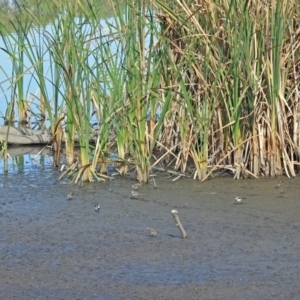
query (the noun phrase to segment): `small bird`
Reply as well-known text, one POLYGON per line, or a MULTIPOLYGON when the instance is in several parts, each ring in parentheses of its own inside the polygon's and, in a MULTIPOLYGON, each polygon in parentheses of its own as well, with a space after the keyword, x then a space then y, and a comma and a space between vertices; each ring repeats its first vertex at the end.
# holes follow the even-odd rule
POLYGON ((148 228, 146 228, 152 237, 156 237, 158 235, 157 231, 152 228, 146 227, 148 228))
POLYGON ((101 205, 95 205, 94 210, 95 212, 99 212, 101 207, 101 205))
POLYGON ((132 198, 139 198, 142 194, 136 191, 132 190, 131 192, 132 196, 132 198))
POLYGON ((242 200, 243 202, 243 198, 237 196, 236 198, 235 196, 235 200, 234 204, 243 204, 242 200))
POLYGON ((67 194, 67 200, 71 200, 73 198, 74 194, 74 192, 70 192, 72 193, 67 194))

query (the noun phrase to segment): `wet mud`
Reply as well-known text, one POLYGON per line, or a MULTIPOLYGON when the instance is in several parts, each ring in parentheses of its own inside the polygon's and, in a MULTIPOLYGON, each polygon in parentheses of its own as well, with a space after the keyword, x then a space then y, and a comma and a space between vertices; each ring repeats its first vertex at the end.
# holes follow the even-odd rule
POLYGON ((113 181, 76 186, 57 180, 59 173, 49 166, 2 176, 0 183, 0 224, 1 228, 0 243, 0 299, 214 299, 300 299, 299 277, 300 273, 300 241, 299 237, 300 221, 299 178, 291 179, 284 177, 270 179, 246 180, 235 181, 230 178, 216 178, 202 183, 185 178, 173 183, 163 172, 156 175, 157 188, 150 184, 141 186, 138 191, 141 195, 133 199, 131 193, 133 180, 119 178, 113 181), (171 209, 176 209, 189 238, 183 240, 171 214, 171 209), (151 236, 146 227, 154 228, 159 234, 155 237, 151 236), (242 204, 234 204, 235 196, 244 197, 242 204), (68 200, 66 195, 73 192, 75 196, 68 200), (94 210, 95 205, 101 205, 99 211, 94 210))

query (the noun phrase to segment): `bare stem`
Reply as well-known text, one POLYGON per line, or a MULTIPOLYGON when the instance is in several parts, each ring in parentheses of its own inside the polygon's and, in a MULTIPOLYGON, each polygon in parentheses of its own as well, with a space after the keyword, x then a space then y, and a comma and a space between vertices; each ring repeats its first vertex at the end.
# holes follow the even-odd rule
POLYGON ((176 225, 179 229, 181 233, 182 237, 182 238, 186 238, 187 236, 187 235, 184 228, 183 227, 181 223, 178 215, 178 211, 176 210, 172 210, 171 212, 175 221, 176 225))

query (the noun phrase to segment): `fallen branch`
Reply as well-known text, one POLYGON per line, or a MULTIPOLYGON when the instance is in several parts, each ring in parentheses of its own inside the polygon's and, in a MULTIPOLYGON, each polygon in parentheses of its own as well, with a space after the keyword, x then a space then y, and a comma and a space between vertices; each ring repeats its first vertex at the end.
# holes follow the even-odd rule
POLYGON ((172 210, 171 212, 175 221, 176 225, 179 229, 181 233, 182 237, 182 238, 186 238, 187 236, 187 235, 181 223, 178 215, 178 211, 176 210, 172 210))
POLYGON ((50 132, 46 130, 34 130, 26 128, 7 126, 0 126, 0 141, 6 141, 6 138, 9 145, 10 144, 20 144, 24 145, 39 144, 46 144, 51 142, 52 138, 52 136, 50 132))
MULTIPOLYGON (((48 144, 52 144, 53 137, 50 131, 46 130, 33 130, 28 128, 20 127, 4 126, 0 126, 0 141, 6 141, 7 138, 7 144, 24 145, 36 145, 41 144, 45 145, 48 144)), ((94 143, 98 134, 98 129, 93 129, 90 134, 90 141, 94 143)), ((74 140, 75 142, 79 142, 78 134, 75 133, 74 140)), ((65 142, 65 134, 63 134, 62 141, 65 142)))

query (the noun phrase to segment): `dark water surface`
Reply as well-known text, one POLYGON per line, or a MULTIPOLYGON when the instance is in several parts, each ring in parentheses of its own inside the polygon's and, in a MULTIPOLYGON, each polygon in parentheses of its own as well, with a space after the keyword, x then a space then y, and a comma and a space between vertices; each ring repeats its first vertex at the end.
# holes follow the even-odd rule
POLYGON ((0 183, 0 224, 1 228, 0 245, 0 299, 300 299, 299 277, 300 273, 300 241, 299 237, 300 219, 299 178, 289 179, 284 177, 268 179, 234 181, 230 178, 220 178, 201 183, 187 178, 173 182, 162 172, 156 178, 157 189, 152 184, 140 186, 139 191, 143 195, 138 199, 131 199, 131 185, 136 182, 130 179, 120 179, 99 183, 86 184, 81 187, 57 180, 59 173, 48 163, 42 166, 31 166, 20 171, 2 175, 0 183), (182 240, 171 214, 171 209, 176 209, 188 235, 186 240, 182 240), (158 231, 158 237, 151 237, 145 227, 151 227, 158 231), (233 204, 236 196, 246 197, 243 204, 233 204), (75 192, 73 200, 67 200, 66 195, 71 192, 75 192), (99 212, 93 211, 96 204, 102 205, 99 212))

